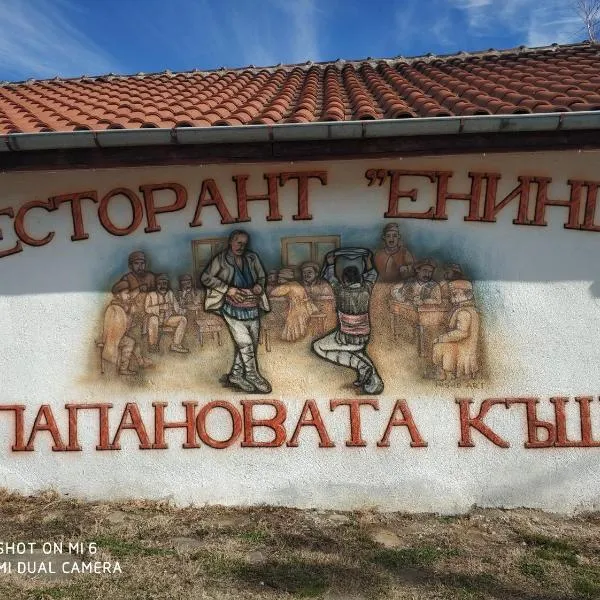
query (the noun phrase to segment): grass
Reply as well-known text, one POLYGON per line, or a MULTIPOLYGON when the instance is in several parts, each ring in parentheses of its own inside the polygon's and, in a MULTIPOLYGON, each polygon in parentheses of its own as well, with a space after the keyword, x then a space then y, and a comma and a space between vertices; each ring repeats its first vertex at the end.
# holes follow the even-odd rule
POLYGON ((498 579, 494 576, 488 573, 480 573, 474 574, 458 573, 447 578, 447 583, 449 583, 461 593, 465 593, 473 595, 481 594, 488 590, 492 590, 499 587, 498 579))
POLYGON ((291 560, 274 561, 259 565, 239 564, 235 571, 238 578, 249 583, 294 595, 299 598, 314 597, 319 595, 326 591, 332 575, 329 569, 324 565, 300 559, 291 560))
POLYGON ((597 600, 600 596, 600 571, 597 569, 579 569, 573 580, 573 590, 581 600, 597 600))
POLYGON ((451 524, 457 522, 460 518, 460 516, 450 515, 440 515, 437 517, 441 523, 447 524, 451 524))
POLYGON ((70 584, 72 585, 59 586, 55 586, 41 590, 32 590, 28 600, 89 600, 89 592, 84 584, 70 584))
POLYGON ((203 574, 214 579, 228 576, 239 568, 240 561, 221 551, 213 551, 201 550, 203 551, 194 552, 189 559, 199 564, 202 570, 203 574))
POLYGON ((430 565, 447 556, 456 556, 459 551, 442 549, 438 547, 423 545, 425 546, 395 549, 383 549, 375 552, 374 557, 375 562, 389 569, 397 569, 421 567, 430 565))
POLYGON ((170 556, 175 554, 175 550, 146 546, 136 541, 128 541, 110 536, 99 536, 89 541, 95 542, 98 547, 109 552, 114 558, 119 559, 131 556, 136 556, 140 557, 149 556, 170 556))
POLYGON ((522 560, 519 564, 519 569, 521 573, 527 577, 534 579, 539 581, 543 579, 545 574, 545 570, 543 566, 538 562, 533 562, 526 560, 522 560))
POLYGON ((270 537, 268 533, 264 531, 260 530, 247 530, 249 531, 244 531, 239 534, 240 538, 245 541, 252 544, 262 544, 266 542, 270 537))
POLYGON ((573 567, 577 566, 579 562, 577 549, 570 542, 538 534, 525 534, 522 539, 527 545, 535 548, 535 553, 538 558, 550 561, 557 561, 573 567))
POLYGON ((204 507, 177 508, 169 505, 142 501, 116 504, 84 503, 53 496, 37 497, 3 495, 0 489, 0 540, 29 539, 52 541, 64 539, 96 542, 99 550, 96 560, 118 560, 123 574, 75 575, 64 581, 27 577, 16 574, 0 576, 0 599, 21 600, 181 600, 185 598, 210 598, 214 600, 292 600, 305 598, 379 600, 500 600, 508 597, 517 600, 600 600, 600 519, 595 515, 564 520, 536 511, 488 511, 477 509, 476 517, 441 517, 434 515, 407 515, 366 511, 349 514, 344 522, 326 511, 307 511, 269 507, 244 508, 204 507), (399 546, 386 548, 378 542, 382 531, 391 534, 385 538, 399 546), (55 519, 42 520, 49 504, 55 519), (113 518, 114 513, 127 515, 124 520, 113 518))

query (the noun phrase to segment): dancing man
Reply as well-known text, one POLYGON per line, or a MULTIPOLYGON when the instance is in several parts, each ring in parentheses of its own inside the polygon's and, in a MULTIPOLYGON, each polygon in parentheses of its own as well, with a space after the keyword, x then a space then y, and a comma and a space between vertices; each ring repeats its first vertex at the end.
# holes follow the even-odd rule
POLYGON ((329 252, 325 258, 322 277, 329 282, 334 292, 338 317, 338 324, 336 329, 313 343, 313 351, 319 356, 330 362, 354 369, 358 375, 355 384, 363 393, 375 395, 383 392, 384 386, 375 366, 366 351, 370 336, 369 302, 372 290, 378 275, 373 265, 373 256, 370 250, 359 248, 347 248, 329 252))
POLYGON ((259 309, 270 311, 269 303, 264 290, 266 275, 258 255, 248 250, 249 234, 242 230, 235 230, 229 235, 228 248, 214 257, 201 275, 201 282, 207 289, 205 301, 205 310, 216 312, 222 316, 228 327, 235 346, 234 360, 230 371, 226 378, 228 383, 249 393, 270 393, 272 388, 269 382, 259 373, 256 358, 260 327, 260 316, 259 309))

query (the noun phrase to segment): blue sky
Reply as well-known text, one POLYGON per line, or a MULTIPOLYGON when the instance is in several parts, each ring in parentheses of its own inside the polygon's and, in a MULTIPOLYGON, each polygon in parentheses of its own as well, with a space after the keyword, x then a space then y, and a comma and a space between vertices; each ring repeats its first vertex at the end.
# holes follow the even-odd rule
POLYGON ((31 78, 72 77, 84 74, 155 72, 167 69, 174 71, 288 63, 372 57, 415 56, 429 53, 440 54, 524 45, 534 46, 581 41, 586 37, 570 0, 0 0, 0 80, 16 81, 31 78))

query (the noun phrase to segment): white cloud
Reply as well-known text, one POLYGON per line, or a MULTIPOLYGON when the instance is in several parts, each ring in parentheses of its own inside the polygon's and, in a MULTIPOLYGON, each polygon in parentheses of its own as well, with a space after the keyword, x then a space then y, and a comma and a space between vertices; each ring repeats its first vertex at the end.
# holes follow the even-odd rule
POLYGON ((205 0, 169 0, 176 8, 175 13, 189 15, 175 40, 167 42, 173 49, 192 63, 205 56, 214 56, 218 63, 228 66, 243 66, 247 65, 268 66, 284 62, 288 63, 320 60, 319 30, 326 14, 324 10, 317 8, 316 0, 263 0, 259 2, 247 0, 237 2, 231 1, 218 3, 205 0), (201 28, 204 44, 198 44, 198 32, 201 28), (227 64, 233 56, 237 57, 234 64, 227 64))
MULTIPOLYGON (((238 10, 232 8, 229 18, 229 23, 233 31, 235 40, 240 53, 243 57, 244 66, 252 64, 258 66, 269 66, 280 62, 277 58, 277 51, 271 39, 270 23, 261 12, 253 18, 246 11, 250 5, 246 5, 246 9, 238 10)), ((259 8, 251 10, 257 13, 259 8)))
POLYGON ((318 61, 320 58, 320 54, 318 42, 318 16, 316 6, 314 0, 294 0, 291 2, 287 2, 280 5, 290 16, 293 33, 290 41, 292 62, 303 62, 309 60, 318 61))
POLYGON ((419 12, 416 3, 411 2, 407 3, 401 3, 399 7, 394 14, 394 24, 393 29, 395 37, 400 43, 400 47, 404 49, 403 51, 410 55, 411 53, 409 49, 412 43, 421 33, 415 25, 419 19, 419 12))
POLYGON ((118 70, 115 62, 108 54, 85 38, 69 21, 65 15, 70 11, 79 9, 71 5, 65 0, 31 0, 26 3, 20 0, 3 0, 0 4, 0 70, 16 78, 64 76, 75 76, 87 73, 104 73, 118 70))
POLYGON ((459 8, 463 8, 467 10, 478 8, 483 6, 487 6, 492 4, 493 0, 453 0, 453 3, 459 8))
POLYGON ((560 43, 566 43, 575 40, 580 25, 580 21, 573 6, 569 0, 545 0, 541 2, 537 0, 450 0, 452 6, 465 12, 469 26, 470 34, 482 37, 502 30, 513 35, 522 36, 524 45, 533 46, 544 46, 555 42, 560 43))

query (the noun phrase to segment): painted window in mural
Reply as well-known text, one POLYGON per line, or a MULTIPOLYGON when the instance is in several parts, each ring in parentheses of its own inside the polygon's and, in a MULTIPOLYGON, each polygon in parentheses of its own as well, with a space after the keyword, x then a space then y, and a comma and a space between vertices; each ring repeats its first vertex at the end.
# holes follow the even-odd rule
POLYGON ((198 281, 201 274, 207 265, 215 255, 224 250, 227 246, 227 237, 215 238, 192 241, 192 252, 194 276, 194 281, 198 281))
POLYGON ((285 237, 281 239, 282 259, 282 265, 289 267, 298 267, 305 262, 312 261, 321 264, 327 253, 340 247, 340 235, 330 235, 328 236, 315 236, 285 237))

